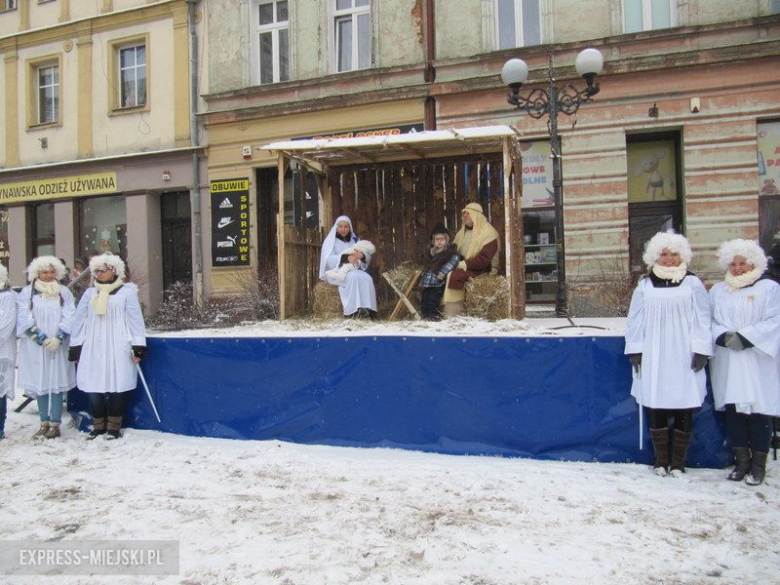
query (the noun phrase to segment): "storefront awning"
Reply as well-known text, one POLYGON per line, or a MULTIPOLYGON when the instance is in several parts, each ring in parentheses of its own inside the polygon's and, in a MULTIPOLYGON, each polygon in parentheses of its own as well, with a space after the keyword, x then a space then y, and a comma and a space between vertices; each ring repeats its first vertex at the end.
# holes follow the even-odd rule
POLYGON ((442 130, 403 134, 374 136, 361 136, 350 138, 326 138, 280 141, 264 145, 262 149, 282 153, 290 158, 311 166, 341 166, 390 162, 398 160, 431 159, 445 157, 470 155, 500 151, 503 139, 520 135, 515 128, 504 125, 442 130))

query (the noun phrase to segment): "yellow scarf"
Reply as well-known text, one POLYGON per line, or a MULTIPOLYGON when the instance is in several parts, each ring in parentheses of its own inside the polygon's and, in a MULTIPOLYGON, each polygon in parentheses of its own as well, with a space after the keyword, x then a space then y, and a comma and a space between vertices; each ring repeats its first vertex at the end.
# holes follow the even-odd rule
POLYGON ((46 282, 36 279, 34 285, 35 290, 39 292, 44 299, 49 299, 58 297, 60 294, 60 284, 56 281, 46 282))
MULTIPOLYGON (((476 205, 470 204, 466 206, 465 210, 468 211, 473 223, 473 229, 467 230, 465 225, 461 226, 454 239, 453 242, 457 247, 459 252, 466 260, 477 256, 484 246, 496 240, 500 249, 499 235, 495 228, 489 223, 483 213, 477 209, 476 205)), ((497 271, 499 255, 497 251, 492 261, 492 271, 497 271)))
POLYGON ((92 307, 96 315, 104 316, 106 314, 110 293, 117 289, 124 284, 124 278, 118 278, 112 283, 105 283, 95 282, 94 286, 98 290, 98 294, 92 298, 92 307))

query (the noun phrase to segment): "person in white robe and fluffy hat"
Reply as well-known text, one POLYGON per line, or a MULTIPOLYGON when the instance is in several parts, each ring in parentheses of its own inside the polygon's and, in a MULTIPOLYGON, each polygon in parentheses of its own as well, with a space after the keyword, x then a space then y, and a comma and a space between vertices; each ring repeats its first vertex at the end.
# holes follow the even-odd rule
POLYGON ((712 351, 710 306, 706 289, 701 281, 687 269, 692 259, 691 247, 684 236, 670 232, 657 233, 647 244, 643 258, 650 272, 640 280, 632 296, 625 335, 625 352, 629 357, 633 370, 632 394, 641 408, 647 408, 651 438, 655 455, 654 470, 656 474, 678 476, 685 472, 685 463, 693 429, 693 414, 703 403, 706 393, 706 376, 704 368, 712 351), (670 418, 674 419, 670 450, 670 418))
POLYGON ((40 256, 32 261, 26 270, 30 285, 23 288, 17 298, 17 334, 20 338, 18 364, 18 387, 37 401, 41 426, 32 438, 54 439, 60 436, 60 427, 65 393, 75 386, 75 367, 67 361, 68 344, 75 308, 73 296, 66 286, 59 284, 67 275, 67 270, 61 261, 53 256, 40 256))
POLYGON ((7 404, 9 400, 13 400, 15 396, 16 338, 16 323, 17 317, 16 294, 8 285, 8 272, 5 266, 0 263, 0 440, 4 438, 5 423, 7 414, 7 404))
POLYGON ((354 247, 360 240, 355 233, 350 218, 343 215, 338 217, 324 241, 321 250, 319 275, 320 279, 338 287, 344 316, 351 317, 366 313, 373 319, 377 317, 377 305, 375 287, 371 275, 366 271, 371 260, 372 252, 358 250, 354 247), (334 277, 327 273, 332 270, 338 270, 345 263, 351 264, 355 269, 334 277))
POLYGON ((105 253, 91 258, 89 266, 93 277, 93 285, 83 294, 76 311, 69 359, 78 362, 77 379, 79 389, 88 395, 93 418, 93 429, 87 438, 92 439, 105 434, 108 439, 120 438, 125 408, 130 392, 136 388, 138 379, 136 367, 146 353, 145 326, 136 285, 125 281, 125 264, 120 257, 109 253, 105 253))
POLYGON ((715 343, 715 353, 711 361, 710 371, 716 409, 725 410, 727 435, 735 457, 735 466, 727 478, 734 481, 744 480, 748 485, 760 485, 764 479, 772 432, 772 417, 780 415, 780 285, 765 275, 767 259, 757 242, 743 239, 735 239, 723 243, 718 250, 718 264, 726 271, 724 281, 713 286, 709 293, 712 307, 712 337, 715 343))

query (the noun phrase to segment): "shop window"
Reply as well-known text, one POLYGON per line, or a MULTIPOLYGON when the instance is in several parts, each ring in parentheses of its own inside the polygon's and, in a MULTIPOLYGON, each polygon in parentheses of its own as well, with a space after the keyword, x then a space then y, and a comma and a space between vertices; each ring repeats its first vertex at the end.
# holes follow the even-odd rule
POLYGON ((680 187, 679 135, 673 134, 627 136, 629 232, 629 247, 631 272, 637 276, 645 272, 646 268, 642 260, 645 243, 657 232, 672 229, 682 234, 682 212, 680 187))
POLYGON ((334 17, 334 27, 336 66, 338 72, 369 68, 371 63, 371 33, 370 0, 334 0, 335 4, 334 17))
POLYGON ((55 254, 55 236, 54 203, 42 203, 32 205, 31 216, 32 221, 31 232, 33 236, 32 247, 33 257, 55 254))
POLYGON ((774 245, 780 243, 780 120, 761 121, 757 125, 757 140, 758 176, 760 243, 767 253, 774 245))
POLYGON ((8 268, 10 253, 8 234, 9 210, 4 207, 0 207, 0 260, 6 268, 8 268))
POLYGON ((79 204, 80 241, 79 246, 79 256, 87 257, 109 251, 126 259, 126 208, 124 196, 114 196, 84 199, 79 204))
POLYGON ((495 0, 495 25, 496 29, 497 49, 506 49, 510 48, 537 45, 541 44, 541 21, 540 0, 495 0))
POLYGON ((676 9, 676 0, 623 0, 624 31, 628 33, 667 28, 677 26, 676 9))
POLYGON ((557 259, 557 243, 555 227, 555 209, 539 209, 531 211, 524 211, 523 216, 525 260, 526 302, 555 302, 558 282, 557 259))
POLYGON ((289 17, 287 0, 263 1, 254 0, 253 9, 253 18, 255 25, 253 37, 256 44, 254 53, 256 81, 260 84, 267 84, 281 82, 289 80, 289 17))

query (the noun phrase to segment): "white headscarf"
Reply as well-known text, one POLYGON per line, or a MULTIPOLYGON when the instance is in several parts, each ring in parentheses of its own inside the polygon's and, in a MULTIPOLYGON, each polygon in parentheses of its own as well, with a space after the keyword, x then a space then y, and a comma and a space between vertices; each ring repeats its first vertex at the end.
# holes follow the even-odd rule
POLYGON ((327 269, 327 260, 333 252, 336 239, 337 229, 338 224, 342 222, 348 222, 350 229, 350 242, 357 242, 359 239, 355 233, 351 220, 348 216, 342 215, 337 218, 328 234, 323 242, 321 251, 319 277, 322 280, 326 280, 325 273, 327 269))

